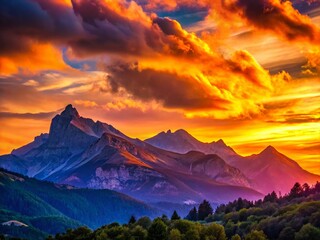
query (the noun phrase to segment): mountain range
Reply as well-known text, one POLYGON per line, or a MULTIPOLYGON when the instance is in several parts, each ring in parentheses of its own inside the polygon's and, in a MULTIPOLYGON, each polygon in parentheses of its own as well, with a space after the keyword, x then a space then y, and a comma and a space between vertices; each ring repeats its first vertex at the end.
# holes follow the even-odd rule
POLYGON ((287 193, 296 181, 302 182, 315 183, 320 177, 304 170, 294 161, 288 158, 270 146, 260 153, 249 157, 243 157, 238 154, 221 140, 210 143, 200 142, 184 130, 162 132, 155 136, 144 141, 130 138, 112 126, 108 124, 82 117, 72 105, 68 105, 63 112, 52 119, 49 133, 38 136, 33 142, 0 157, 0 166, 11 171, 39 179, 83 188, 104 189, 110 189, 120 192, 149 203, 163 202, 180 203, 196 203, 204 199, 219 203, 230 201, 240 197, 253 200, 261 198, 264 194, 274 190, 287 193))
POLYGON ((204 143, 196 139, 184 130, 181 129, 174 132, 169 131, 160 133, 153 137, 145 140, 148 143, 160 148, 181 153, 186 153, 192 151, 197 151, 209 154, 218 154, 228 164, 233 167, 240 170, 247 178, 253 188, 264 194, 269 193, 273 191, 284 194, 288 192, 291 186, 296 182, 314 184, 315 182, 320 180, 320 176, 308 172, 300 167, 298 163, 279 152, 275 148, 271 146, 266 147, 263 151, 258 154, 254 154, 250 156, 244 157, 238 154, 221 139, 216 142, 204 143))

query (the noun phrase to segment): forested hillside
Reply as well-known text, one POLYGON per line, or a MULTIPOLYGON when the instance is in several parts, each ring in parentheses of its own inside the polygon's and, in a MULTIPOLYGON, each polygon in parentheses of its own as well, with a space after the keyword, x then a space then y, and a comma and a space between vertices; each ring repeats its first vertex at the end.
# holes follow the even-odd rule
POLYGON ((223 240, 231 239, 232 240, 241 240, 239 239, 252 240, 278 239, 285 240, 320 240, 320 182, 311 188, 306 183, 302 186, 298 183, 293 186, 289 195, 279 197, 273 192, 264 197, 264 199, 256 202, 251 202, 243 199, 239 199, 224 205, 220 205, 213 214, 210 205, 207 201, 203 201, 198 208, 193 208, 190 212, 187 218, 194 221, 180 219, 176 212, 173 213, 170 219, 166 216, 158 217, 152 221, 147 217, 143 217, 137 220, 133 216, 128 223, 122 225, 115 223, 103 226, 93 231, 85 227, 81 227, 74 230, 69 230, 62 234, 58 234, 54 237, 50 237, 47 239, 64 240, 109 240, 113 239, 130 240, 134 239, 145 240, 223 240), (207 213, 207 217, 203 216, 207 213))
POLYGON ((0 224, 12 220, 17 220, 29 226, 26 227, 17 227, 0 225, 0 233, 32 239, 42 239, 49 234, 54 234, 65 231, 69 228, 74 228, 85 225, 91 228, 96 228, 114 221, 121 223, 127 222, 132 214, 139 216, 155 216, 160 213, 156 209, 123 194, 108 190, 79 189, 64 185, 55 184, 30 178, 3 170, 0 170, 0 224))
POLYGON ((308 184, 301 185, 297 182, 288 194, 282 197, 278 197, 275 192, 266 195, 263 200, 260 200, 254 203, 240 198, 237 200, 228 204, 219 206, 213 215, 206 218, 206 222, 218 222, 224 226, 226 234, 228 238, 236 234, 249 239, 247 235, 255 231, 261 235, 261 239, 276 239, 287 240, 299 239, 303 240, 320 239, 320 182, 311 188, 308 184))

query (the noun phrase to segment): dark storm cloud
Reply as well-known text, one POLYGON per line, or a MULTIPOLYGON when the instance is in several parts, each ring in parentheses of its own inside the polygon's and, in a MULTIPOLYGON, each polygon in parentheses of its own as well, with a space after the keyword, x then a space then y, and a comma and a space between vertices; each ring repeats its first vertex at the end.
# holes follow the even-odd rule
POLYGON ((83 20, 83 27, 89 35, 80 39, 77 39, 71 43, 72 48, 78 53, 82 54, 86 54, 106 52, 141 55, 147 55, 155 52, 176 55, 192 55, 204 53, 202 47, 198 45, 200 43, 193 40, 188 33, 184 31, 178 22, 168 18, 155 17, 151 18, 140 11, 141 18, 132 16, 136 12, 132 12, 128 6, 117 6, 122 7, 120 12, 106 4, 103 4, 99 1, 73 0, 73 7, 76 15, 83 20))
POLYGON ((80 34, 81 29, 71 8, 67 8, 63 5, 51 0, 46 1, 36 0, 32 1, 22 0, 12 0, 8 1, 2 1, 0 11, 0 29, 1 27, 0 42, 1 46, 0 51, 0 55, 18 53, 29 50, 31 44, 38 41, 43 42, 50 42, 65 43, 72 38, 76 37, 80 34))
POLYGON ((183 35, 181 31, 181 28, 178 22, 176 21, 171 20, 168 18, 155 18, 153 22, 158 25, 163 32, 164 33, 167 35, 173 35, 181 37, 183 37, 183 35))
POLYGON ((297 10, 293 8, 290 1, 282 1, 278 0, 274 1, 270 0, 235 0, 230 3, 223 0, 223 6, 231 11, 236 12, 240 10, 242 12, 242 16, 248 20, 252 24, 262 29, 270 30, 275 32, 289 40, 298 40, 302 39, 310 41, 316 43, 320 43, 320 32, 319 28, 312 24, 309 18, 300 14, 297 10))
POLYGON ((32 44, 43 43, 52 43, 59 46, 70 47, 72 48, 74 55, 83 56, 96 54, 111 53, 129 54, 137 56, 142 55, 149 55, 155 52, 160 53, 178 55, 193 55, 203 53, 203 49, 199 44, 199 39, 195 41, 190 34, 183 30, 179 23, 168 18, 149 17, 138 5, 132 8, 132 3, 121 2, 109 3, 96 0, 72 0, 72 6, 68 6, 58 1, 50 0, 46 1, 36 0, 10 0, 1 3, 0 16, 0 25, 1 29, 0 42, 1 46, 0 55, 7 55, 29 51, 32 44))
POLYGON ((320 1, 316 0, 292 0, 292 3, 295 8, 299 10, 299 12, 304 13, 311 14, 309 13, 316 9, 320 7, 320 1))
POLYGON ((195 109, 226 109, 229 103, 228 101, 211 95, 207 92, 205 86, 200 84, 195 84, 196 80, 189 76, 181 76, 175 73, 160 71, 149 69, 139 70, 137 64, 123 64, 112 67, 108 67, 109 74, 108 81, 111 86, 113 91, 116 92, 121 88, 125 88, 127 92, 142 100, 157 100, 163 103, 165 107, 172 108, 195 109))
POLYGON ((136 20, 131 21, 125 16, 123 16, 109 7, 105 4, 100 4, 99 1, 78 1, 72 1, 75 14, 82 20, 83 27, 86 31, 87 35, 75 40, 71 42, 71 46, 75 50, 75 54, 85 55, 88 54, 94 54, 104 52, 116 52, 114 53, 125 52, 139 54, 146 48, 145 37, 147 30, 143 23, 136 20))

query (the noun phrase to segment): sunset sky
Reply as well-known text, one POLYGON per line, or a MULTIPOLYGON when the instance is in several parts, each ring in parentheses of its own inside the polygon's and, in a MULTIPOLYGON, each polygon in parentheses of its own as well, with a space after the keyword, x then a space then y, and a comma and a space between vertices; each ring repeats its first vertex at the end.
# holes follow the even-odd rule
POLYGON ((129 136, 144 139, 163 131, 183 128, 202 141, 215 141, 221 138, 240 154, 247 155, 260 152, 268 145, 272 145, 311 172, 320 174, 320 0, 314 0, 166 0, 139 0, 135 1, 117 0, 3 0, 0 6, 0 154, 10 153, 13 149, 32 141, 35 136, 48 131, 52 117, 70 103, 77 108, 80 115, 111 124, 129 136))

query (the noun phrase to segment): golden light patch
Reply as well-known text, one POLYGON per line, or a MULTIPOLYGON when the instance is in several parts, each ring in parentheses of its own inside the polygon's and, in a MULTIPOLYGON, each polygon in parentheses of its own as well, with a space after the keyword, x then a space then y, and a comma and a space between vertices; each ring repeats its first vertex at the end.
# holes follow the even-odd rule
POLYGON ((40 71, 48 70, 62 70, 60 71, 71 69, 63 60, 62 53, 59 49, 55 47, 51 44, 47 43, 48 44, 33 44, 30 49, 28 53, 23 53, 5 57, 0 57, 0 71, 1 75, 9 75, 17 73, 32 74, 36 73, 40 71))

